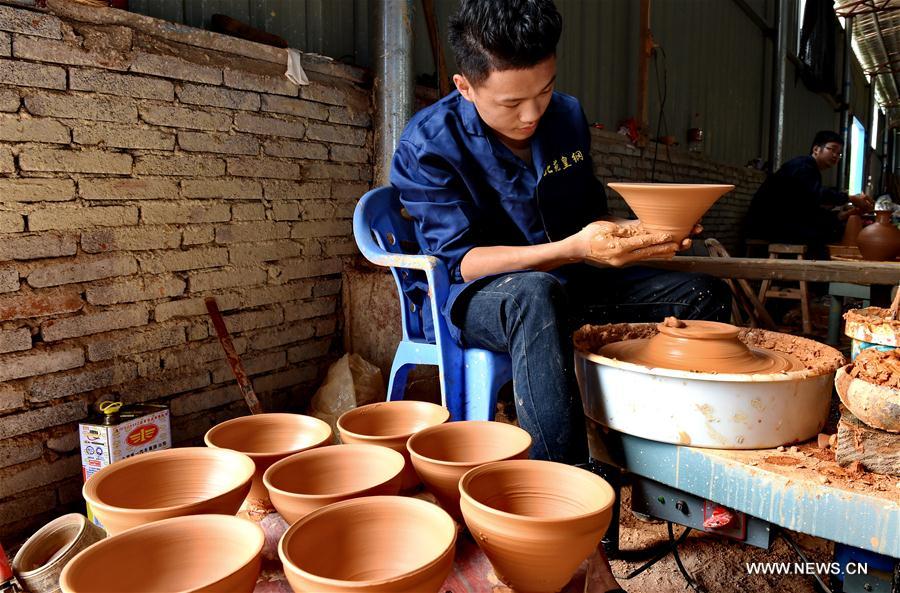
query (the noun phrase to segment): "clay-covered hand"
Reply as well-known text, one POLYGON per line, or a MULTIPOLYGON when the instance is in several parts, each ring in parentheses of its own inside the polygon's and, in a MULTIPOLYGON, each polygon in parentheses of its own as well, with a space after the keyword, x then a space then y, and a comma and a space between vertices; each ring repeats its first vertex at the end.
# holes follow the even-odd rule
MULTIPOLYGON (((640 220, 636 219, 613 219, 613 222, 624 228, 633 229, 635 233, 645 232, 640 220)), ((698 223, 693 226, 693 227, 689 234, 689 236, 682 240, 681 244, 678 249, 678 251, 683 251, 689 249, 692 244, 692 237, 698 235, 703 232, 703 227, 698 223)))
POLYGON ((589 262, 618 267, 649 258, 671 258, 679 248, 671 234, 659 232, 648 232, 638 223, 618 224, 607 221, 597 221, 586 226, 572 238, 576 243, 580 258, 589 262))
POLYGON ((854 195, 849 196, 849 200, 855 207, 860 209, 863 212, 870 212, 874 207, 874 199, 864 193, 854 195))

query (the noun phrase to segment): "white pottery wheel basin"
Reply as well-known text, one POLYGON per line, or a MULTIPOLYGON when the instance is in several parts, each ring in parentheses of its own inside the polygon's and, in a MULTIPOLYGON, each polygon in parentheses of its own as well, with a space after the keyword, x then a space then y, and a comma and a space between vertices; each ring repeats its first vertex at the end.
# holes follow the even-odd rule
POLYGON ((766 374, 717 374, 654 368, 619 361, 593 353, 606 343, 640 337, 650 337, 656 332, 655 324, 615 324, 606 326, 585 326, 575 333, 575 369, 586 415, 600 424, 621 432, 661 442, 718 449, 760 449, 804 441, 816 436, 824 426, 829 412, 835 370, 843 363, 843 358, 837 350, 811 340, 755 329, 741 331, 740 339, 749 345, 784 351, 776 345, 791 342, 790 352, 808 365, 804 370, 766 374))

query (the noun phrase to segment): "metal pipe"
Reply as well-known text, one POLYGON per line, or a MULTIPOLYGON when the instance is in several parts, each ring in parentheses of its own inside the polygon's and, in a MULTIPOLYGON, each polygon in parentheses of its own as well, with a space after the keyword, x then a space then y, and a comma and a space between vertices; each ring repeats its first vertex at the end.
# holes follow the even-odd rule
POLYGON ((414 0, 376 0, 374 9, 375 45, 374 50, 376 113, 375 146, 376 167, 374 173, 376 185, 388 185, 392 156, 403 130, 413 113, 414 103, 413 45, 414 0))
MULTIPOLYGON (((845 155, 850 147, 851 134, 850 129, 850 99, 852 87, 852 77, 851 68, 853 16, 847 16, 845 20, 843 58, 843 79, 841 101, 841 134, 843 138, 845 155)), ((846 182, 848 174, 849 159, 843 159, 838 166, 837 175, 837 187, 842 190, 846 188, 846 182)))
POLYGON ((785 79, 786 61, 786 28, 786 0, 775 0, 775 32, 774 39, 772 95, 770 114, 769 141, 769 165, 771 172, 777 170, 782 161, 784 133, 785 79))

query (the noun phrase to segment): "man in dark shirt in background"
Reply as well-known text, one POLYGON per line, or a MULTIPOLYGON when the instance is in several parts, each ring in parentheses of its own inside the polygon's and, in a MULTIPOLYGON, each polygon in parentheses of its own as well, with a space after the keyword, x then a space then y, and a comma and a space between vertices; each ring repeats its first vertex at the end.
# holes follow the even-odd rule
POLYGON ((847 193, 824 187, 822 183, 822 172, 834 167, 842 156, 843 142, 841 136, 832 131, 821 131, 816 134, 811 147, 811 155, 793 158, 785 163, 760 186, 752 201, 748 215, 746 238, 767 240, 772 242, 807 245, 813 258, 826 256, 825 245, 839 241, 842 233, 843 222, 852 211, 834 212, 832 208, 850 203, 861 211, 871 210, 873 202, 869 196, 862 194, 847 197, 847 193))

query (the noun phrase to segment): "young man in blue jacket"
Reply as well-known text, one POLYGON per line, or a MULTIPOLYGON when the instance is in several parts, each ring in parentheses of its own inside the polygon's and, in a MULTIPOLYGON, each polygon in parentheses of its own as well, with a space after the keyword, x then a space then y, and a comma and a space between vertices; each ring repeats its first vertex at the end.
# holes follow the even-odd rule
MULTIPOLYGON (((453 76, 457 91, 415 115, 405 130, 392 162, 391 183, 399 190, 402 203, 417 223, 417 238, 424 253, 438 257, 446 265, 451 277, 450 295, 442 312, 454 337, 463 345, 510 353, 513 363, 513 392, 518 422, 533 438, 531 457, 572 463, 588 461, 583 411, 574 377, 571 331, 582 322, 659 322, 667 315, 728 321, 730 294, 723 282, 705 276, 622 266, 652 257, 669 257, 690 243, 676 244, 670 235, 645 231, 639 223, 608 216, 604 187, 593 175, 589 127, 577 99, 555 91, 556 49, 563 21, 551 0, 463 0, 451 22, 449 38, 460 73, 453 76)), ((617 590, 607 563, 603 561, 596 587, 601 591, 617 590)))
POLYGON ((450 274, 451 292, 443 311, 453 336, 466 346, 511 353, 515 405, 519 423, 533 436, 532 457, 571 462, 587 460, 582 407, 574 379, 571 333, 581 322, 660 321, 667 315, 728 321, 731 294, 722 282, 706 276, 623 266, 651 257, 670 257, 681 247, 667 234, 646 232, 638 222, 608 217, 604 187, 593 175, 589 128, 578 100, 553 90, 556 77, 556 47, 563 21, 551 0, 463 0, 450 25, 449 38, 460 72, 452 77, 458 90, 416 114, 407 125, 393 159, 390 179, 410 215, 416 219, 418 239, 423 252, 443 260, 450 274))

